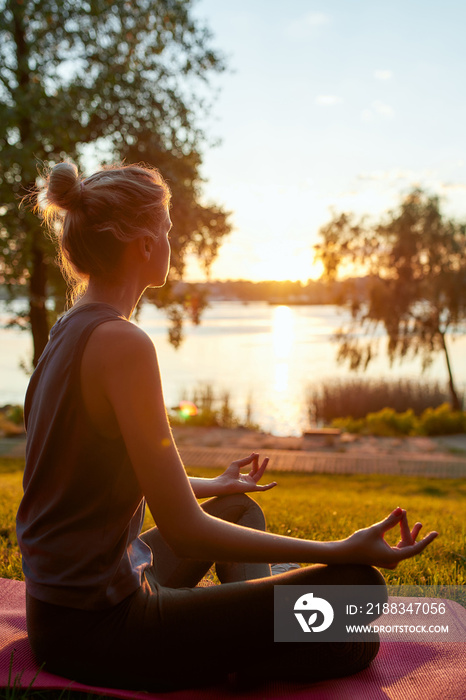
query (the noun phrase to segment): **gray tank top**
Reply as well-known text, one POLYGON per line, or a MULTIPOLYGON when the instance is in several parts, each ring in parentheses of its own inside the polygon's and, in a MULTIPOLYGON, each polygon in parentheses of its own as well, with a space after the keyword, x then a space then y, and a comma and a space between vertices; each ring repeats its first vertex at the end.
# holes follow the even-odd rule
POLYGON ((25 420, 27 433, 24 493, 17 515, 17 535, 23 558, 23 569, 29 594, 42 601, 82 609, 100 609, 116 605, 140 586, 143 570, 152 563, 152 551, 139 537, 144 516, 145 502, 122 438, 108 439, 97 433, 86 412, 80 386, 80 368, 84 348, 93 330, 102 323, 117 320, 128 323, 112 306, 98 303, 77 307, 61 318, 51 330, 49 341, 31 378, 25 399, 25 420))

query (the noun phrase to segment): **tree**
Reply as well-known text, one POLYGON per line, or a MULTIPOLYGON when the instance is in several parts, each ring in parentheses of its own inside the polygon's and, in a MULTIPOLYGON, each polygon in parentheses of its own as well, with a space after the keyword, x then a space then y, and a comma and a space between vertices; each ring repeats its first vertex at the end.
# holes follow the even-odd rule
POLYGON ((466 319, 466 225, 447 218, 441 213, 439 198, 415 188, 401 203, 398 209, 390 212, 378 223, 369 223, 366 218, 358 219, 351 213, 334 214, 332 220, 321 228, 319 232, 323 242, 316 247, 316 256, 323 262, 326 275, 334 278, 343 266, 349 271, 367 275, 365 285, 357 291, 350 280, 340 302, 351 309, 352 324, 338 333, 339 348, 338 360, 349 363, 351 369, 366 367, 377 351, 376 329, 383 325, 388 339, 387 349, 390 360, 420 354, 424 369, 429 365, 435 352, 443 352, 446 362, 452 406, 456 411, 461 405, 454 381, 447 343, 447 333, 463 330, 466 319), (366 337, 360 337, 362 329, 366 337))
MULTIPOLYGON (((195 251, 208 268, 229 228, 228 215, 221 207, 201 203, 201 152, 208 139, 197 123, 206 110, 210 75, 225 69, 222 57, 210 47, 211 34, 192 16, 192 0, 0 0, 0 283, 9 289, 11 296, 28 293, 30 308, 23 318, 14 319, 33 333, 35 366, 46 343, 52 315, 63 310, 64 283, 54 262, 55 252, 34 214, 18 205, 22 197, 35 186, 39 166, 49 165, 68 157, 84 169, 90 150, 100 147, 102 161, 146 162, 157 166, 169 182, 174 195, 173 217, 173 279, 181 279, 186 252, 195 251), (52 311, 46 301, 52 299, 52 311)), ((179 339, 180 321, 186 302, 169 287, 153 299, 160 306, 167 306, 179 329, 173 340, 179 339)), ((193 319, 198 321, 199 303, 193 319)))

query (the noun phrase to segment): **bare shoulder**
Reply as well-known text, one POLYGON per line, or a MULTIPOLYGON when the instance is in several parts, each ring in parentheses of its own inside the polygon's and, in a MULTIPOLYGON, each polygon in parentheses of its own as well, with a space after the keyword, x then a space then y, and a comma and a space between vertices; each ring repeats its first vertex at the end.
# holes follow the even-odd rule
POLYGON ((143 360, 156 362, 156 353, 154 345, 149 336, 141 329, 131 322, 120 320, 113 320, 101 324, 95 329, 89 340, 87 352, 92 355, 96 355, 105 358, 105 363, 113 365, 126 362, 130 356, 132 363, 143 360))
MULTIPOLYGON (((106 436, 112 436, 123 433, 126 441, 130 434, 139 435, 137 424, 142 428, 145 419, 141 411, 152 417, 152 422, 156 421, 163 426, 166 420, 160 374, 154 345, 148 335, 132 323, 124 320, 113 320, 101 324, 92 332, 85 349, 81 365, 81 384, 84 401, 91 419, 99 431, 106 436)), ((146 431, 150 435, 150 427, 146 431)))
POLYGON ((103 340, 118 340, 142 344, 150 344, 154 347, 150 338, 147 333, 130 321, 121 318, 121 319, 110 320, 100 324, 95 330, 93 334, 94 336, 103 340))

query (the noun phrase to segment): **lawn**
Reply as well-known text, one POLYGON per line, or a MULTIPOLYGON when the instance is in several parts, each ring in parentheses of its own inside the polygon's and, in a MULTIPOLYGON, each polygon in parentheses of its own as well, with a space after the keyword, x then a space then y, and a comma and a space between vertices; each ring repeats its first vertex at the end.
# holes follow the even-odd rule
MULTIPOLYGON (((261 504, 266 515, 269 530, 281 534, 323 540, 340 539, 360 528, 382 519, 398 505, 407 509, 411 517, 411 524, 418 520, 424 523, 426 532, 435 528, 441 536, 419 557, 402 563, 393 571, 383 571, 388 584, 444 585, 463 585, 465 581, 465 508, 466 482, 462 480, 398 477, 379 475, 312 475, 271 472, 268 479, 278 481, 279 485, 268 492, 254 496, 261 504)), ((0 577, 21 579, 22 575, 19 552, 15 535, 15 515, 22 491, 21 483, 24 460, 0 458, 0 577)), ((61 696, 55 693, 12 691, 0 690, 0 698, 28 698, 52 700, 61 696)), ((217 473, 213 469, 188 469, 192 476, 212 476, 217 473)), ((61 700, 85 699, 85 695, 66 692, 61 700)), ((154 525, 149 513, 145 522, 145 528, 154 525)), ((386 539, 393 544, 397 541, 393 531, 386 539)))
MULTIPOLYGON (((426 532, 435 529, 441 535, 421 556, 401 563, 394 571, 384 571, 387 583, 396 584, 440 585, 461 585, 465 584, 466 530, 464 517, 466 497, 466 481, 459 479, 438 479, 411 477, 392 477, 384 475, 314 475, 271 472, 269 478, 278 481, 279 485, 274 490, 253 495, 261 504, 266 515, 269 530, 277 533, 312 539, 331 540, 346 537, 354 531, 382 519, 397 505, 407 509, 411 524, 418 520, 423 522, 426 532)), ((0 464, 0 577, 22 579, 20 557, 15 535, 15 515, 22 491, 21 482, 24 463, 21 459, 2 458, 0 464)), ((188 469, 192 476, 214 476, 216 470, 188 469)), ((395 531, 387 535, 387 540, 394 545, 397 539, 395 531)), ((144 524, 146 528, 154 524, 149 513, 144 524)))

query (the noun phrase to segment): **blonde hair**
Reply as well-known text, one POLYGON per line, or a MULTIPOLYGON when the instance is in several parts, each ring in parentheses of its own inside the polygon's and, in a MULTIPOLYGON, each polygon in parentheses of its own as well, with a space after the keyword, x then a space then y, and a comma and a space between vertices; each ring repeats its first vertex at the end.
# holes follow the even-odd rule
POLYGON ((62 162, 54 166, 46 178, 45 185, 38 198, 44 219, 53 235, 57 237, 59 248, 59 263, 63 274, 70 287, 71 302, 84 291, 90 276, 101 276, 112 272, 118 262, 126 244, 143 235, 156 236, 165 218, 165 213, 170 201, 170 189, 157 169, 143 164, 116 166, 106 166, 86 179, 81 179, 76 166, 70 162, 62 162))

